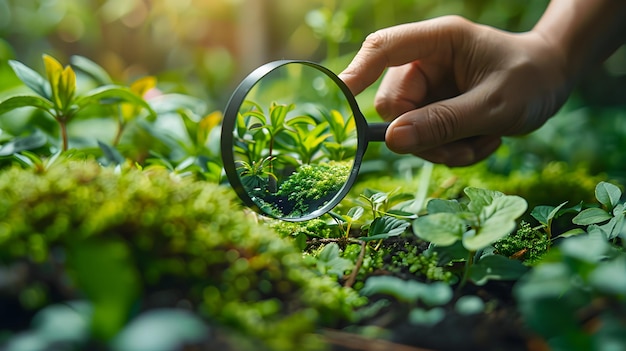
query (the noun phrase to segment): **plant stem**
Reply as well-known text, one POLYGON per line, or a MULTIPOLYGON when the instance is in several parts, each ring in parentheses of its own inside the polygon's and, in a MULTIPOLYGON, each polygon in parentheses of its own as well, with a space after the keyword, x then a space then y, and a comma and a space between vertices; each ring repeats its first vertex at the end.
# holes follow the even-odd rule
POLYGON ((67 151, 68 149, 68 142, 67 125, 65 119, 61 118, 58 118, 57 120, 59 124, 61 133, 62 141, 62 151, 67 151))
POLYGON ((117 132, 115 136, 112 144, 114 147, 118 145, 121 139, 121 137, 125 128, 125 124, 120 120, 118 123, 118 127, 117 132))
POLYGON ((357 260, 354 268, 350 275, 344 284, 344 287, 352 287, 356 280, 359 271, 363 263, 366 250, 367 243, 363 240, 361 243, 361 250, 357 260))
POLYGON ((473 263, 474 257, 476 252, 474 251, 470 251, 467 260, 466 259, 465 267, 462 279, 457 288, 457 292, 461 290, 465 285, 469 277, 469 272, 471 267, 473 263))

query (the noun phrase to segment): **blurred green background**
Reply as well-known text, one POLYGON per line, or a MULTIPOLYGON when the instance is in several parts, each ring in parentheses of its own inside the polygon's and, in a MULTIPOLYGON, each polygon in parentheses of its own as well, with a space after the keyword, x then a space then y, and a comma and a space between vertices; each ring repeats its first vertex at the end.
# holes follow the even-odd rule
MULTIPOLYGON (((161 91, 189 94, 206 101, 210 110, 222 110, 231 92, 243 76, 265 62, 281 58, 308 59, 324 63, 338 73, 345 66, 368 34, 380 28, 450 14, 458 14, 478 22, 513 31, 522 31, 530 29, 546 7, 548 0, 470 0, 364 0, 80 0, 0 0, 0 99, 20 84, 6 63, 7 59, 16 59, 42 72, 41 54, 48 53, 66 64, 71 55, 82 55, 102 65, 116 81, 129 82, 146 75, 157 76, 161 91)), ((505 144, 489 162, 494 171, 505 173, 515 169, 539 169, 548 162, 558 160, 587 167, 594 173, 605 172, 619 180, 625 180, 626 148, 626 49, 621 48, 601 67, 594 67, 559 114, 539 131, 525 137, 507 139, 505 144)), ((376 116, 372 106, 373 88, 358 98, 366 116, 376 116)))

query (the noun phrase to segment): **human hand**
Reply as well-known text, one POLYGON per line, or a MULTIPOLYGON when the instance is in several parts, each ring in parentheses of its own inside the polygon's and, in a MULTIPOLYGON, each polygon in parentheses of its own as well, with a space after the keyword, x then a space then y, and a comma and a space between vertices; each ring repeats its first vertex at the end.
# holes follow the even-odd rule
POLYGON ((373 83, 387 69, 375 99, 376 109, 385 120, 393 120, 386 133, 386 143, 393 152, 410 153, 430 161, 455 166, 464 166, 483 160, 500 146, 502 136, 523 134, 537 129, 562 106, 571 91, 572 81, 565 69, 565 55, 539 33, 511 33, 476 24, 456 16, 447 16, 425 21, 386 28, 367 37, 361 49, 350 64, 339 76, 356 95, 373 83))

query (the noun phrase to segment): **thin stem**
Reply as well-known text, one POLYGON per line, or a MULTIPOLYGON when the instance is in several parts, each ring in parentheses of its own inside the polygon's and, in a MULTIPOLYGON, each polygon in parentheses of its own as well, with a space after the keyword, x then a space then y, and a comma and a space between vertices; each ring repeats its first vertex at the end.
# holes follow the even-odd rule
POLYGON ((363 240, 361 243, 361 250, 357 260, 354 268, 350 275, 344 284, 344 287, 352 287, 356 281, 357 276, 363 263, 365 254, 366 252, 367 243, 363 240))
POLYGON ((475 251, 470 251, 467 259, 465 265, 465 267, 462 279, 457 288, 457 292, 461 290, 465 285, 466 284, 469 277, 469 275, 470 269, 473 264, 474 257, 475 255, 475 251))
POLYGON ((120 119, 118 122, 118 127, 117 132, 115 136, 112 144, 114 147, 118 145, 121 139, 121 137, 125 128, 125 126, 124 122, 120 119))
POLYGON ((67 125, 65 120, 59 117, 58 121, 60 128, 62 140, 62 151, 67 151, 68 149, 68 142, 67 125))

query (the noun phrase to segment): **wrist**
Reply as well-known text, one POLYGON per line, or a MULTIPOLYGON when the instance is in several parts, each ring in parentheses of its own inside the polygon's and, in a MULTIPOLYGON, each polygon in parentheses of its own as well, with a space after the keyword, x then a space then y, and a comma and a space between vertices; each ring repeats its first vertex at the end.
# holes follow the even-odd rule
POLYGON ((553 0, 542 17, 532 31, 543 39, 560 59, 564 74, 574 80, 585 73, 589 67, 600 63, 626 41, 626 1, 604 0, 553 0))

